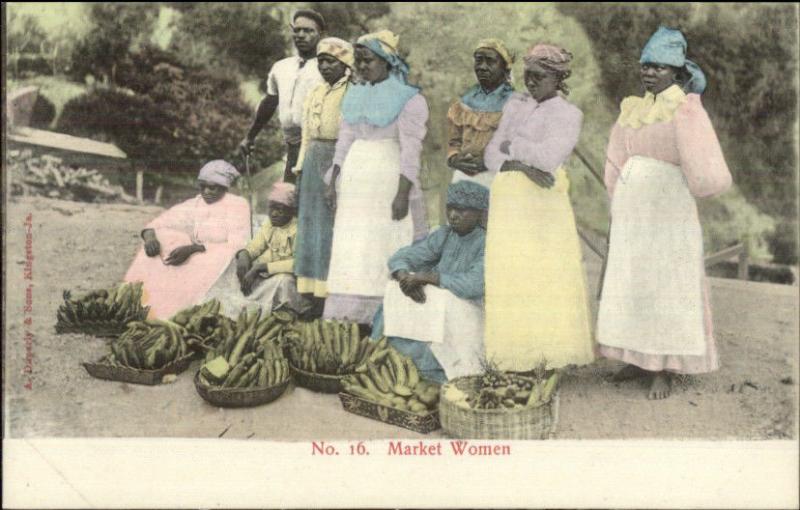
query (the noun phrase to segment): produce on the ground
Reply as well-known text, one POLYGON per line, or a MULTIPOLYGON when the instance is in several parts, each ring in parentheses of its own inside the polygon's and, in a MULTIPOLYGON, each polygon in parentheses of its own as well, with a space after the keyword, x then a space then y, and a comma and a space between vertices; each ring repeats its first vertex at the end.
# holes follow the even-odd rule
POLYGON ((372 342, 374 349, 357 368, 356 373, 343 378, 342 385, 345 391, 355 396, 389 407, 421 414, 437 409, 439 398, 439 385, 422 379, 416 366, 412 360, 388 345, 386 337, 377 342, 372 342))
POLYGON ((357 367, 371 354, 375 347, 375 342, 370 341, 369 337, 360 338, 358 324, 333 320, 317 320, 310 322, 299 322, 294 325, 288 343, 288 354, 293 366, 308 372, 330 375, 342 375, 354 373, 357 367))
POLYGON ((195 305, 180 311, 169 320, 184 327, 187 332, 187 341, 193 346, 199 343, 204 349, 215 347, 229 337, 235 327, 235 321, 220 313, 220 303, 216 298, 199 305, 195 305))
POLYGON ((100 361, 115 366, 121 366, 143 370, 158 370, 188 355, 189 349, 184 339, 185 329, 170 321, 151 319, 152 320, 130 322, 124 332, 110 344, 111 353, 100 361))
POLYGON ((70 291, 64 291, 63 296, 64 302, 57 311, 56 333, 76 332, 103 335, 113 335, 122 333, 129 322, 143 320, 148 316, 149 308, 141 305, 142 287, 141 281, 133 283, 123 283, 111 289, 92 291, 78 298, 73 298, 70 291))
POLYGON ((481 376, 478 387, 473 390, 465 391, 451 384, 446 385, 444 392, 444 398, 463 408, 482 409, 508 409, 535 408, 549 403, 558 384, 559 375, 556 371, 546 377, 543 370, 539 370, 531 377, 490 369, 481 376))
POLYGON ((222 322, 222 337, 215 347, 208 349, 204 362, 200 370, 200 381, 207 386, 222 388, 249 388, 254 389, 271 387, 284 382, 289 378, 288 362, 283 354, 281 340, 283 330, 287 328, 293 319, 292 314, 277 312, 263 316, 259 308, 248 311, 243 308, 235 322, 222 322))

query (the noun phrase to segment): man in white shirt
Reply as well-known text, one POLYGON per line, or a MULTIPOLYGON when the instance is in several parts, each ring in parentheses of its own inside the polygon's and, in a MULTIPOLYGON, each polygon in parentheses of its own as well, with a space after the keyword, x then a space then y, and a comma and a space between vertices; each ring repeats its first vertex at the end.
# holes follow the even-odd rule
POLYGON ((316 55, 317 45, 325 28, 325 23, 322 15, 312 10, 299 10, 293 15, 293 41, 298 54, 275 62, 270 71, 267 82, 267 94, 260 102, 253 121, 240 147, 244 154, 249 154, 252 150, 255 138, 272 117, 276 108, 287 149, 284 182, 295 182, 295 176, 291 169, 295 166, 300 148, 303 105, 306 95, 319 83, 323 80, 318 70, 316 55))

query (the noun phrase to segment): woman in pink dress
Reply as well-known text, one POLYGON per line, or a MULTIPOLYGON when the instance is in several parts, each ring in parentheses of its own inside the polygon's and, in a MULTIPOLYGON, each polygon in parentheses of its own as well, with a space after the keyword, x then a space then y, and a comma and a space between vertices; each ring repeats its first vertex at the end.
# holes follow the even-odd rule
POLYGON ((707 81, 698 66, 685 57, 686 40, 679 31, 661 27, 646 45, 641 56, 641 79, 646 91, 644 97, 628 97, 621 103, 621 113, 611 133, 605 169, 605 181, 610 198, 612 223, 607 264, 599 309, 597 333, 599 354, 629 364, 615 377, 619 380, 641 376, 651 377, 649 399, 661 399, 669 396, 672 374, 696 374, 714 371, 719 365, 713 332, 708 290, 704 270, 702 230, 698 219, 695 197, 710 197, 730 188, 731 177, 714 130, 700 99, 707 81))
POLYGON ((148 224, 141 234, 144 244, 137 254, 124 279, 126 282, 143 281, 143 304, 150 306, 150 317, 168 318, 178 311, 201 300, 223 272, 236 252, 244 247, 249 235, 249 205, 244 198, 226 192, 239 173, 231 164, 217 159, 203 166, 198 177, 199 195, 169 209, 148 224))

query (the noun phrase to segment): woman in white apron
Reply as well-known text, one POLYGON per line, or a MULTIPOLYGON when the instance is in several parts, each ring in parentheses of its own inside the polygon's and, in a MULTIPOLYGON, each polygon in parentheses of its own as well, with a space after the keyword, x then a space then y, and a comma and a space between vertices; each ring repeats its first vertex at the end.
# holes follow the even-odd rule
POLYGON ((342 121, 331 170, 326 174, 328 204, 335 210, 334 229, 327 285, 328 295, 322 317, 370 324, 382 300, 389 274, 385 261, 399 249, 426 235, 427 229, 419 180, 420 154, 428 117, 427 103, 416 88, 406 83, 408 67, 397 52, 398 37, 385 30, 360 37, 355 46, 355 68, 361 83, 349 86, 342 103, 342 121))
POLYGON ((641 55, 641 79, 646 91, 644 97, 628 97, 621 103, 621 113, 611 133, 605 170, 605 181, 611 201, 611 222, 609 252, 599 308, 597 334, 599 355, 629 364, 616 376, 618 380, 647 375, 652 378, 648 398, 661 400, 670 394, 671 374, 698 374, 716 370, 719 365, 713 333, 708 291, 704 271, 703 242, 695 198, 717 195, 731 186, 731 177, 714 130, 700 99, 707 81, 698 66, 686 58, 686 40, 679 31, 662 27, 650 38, 641 55))

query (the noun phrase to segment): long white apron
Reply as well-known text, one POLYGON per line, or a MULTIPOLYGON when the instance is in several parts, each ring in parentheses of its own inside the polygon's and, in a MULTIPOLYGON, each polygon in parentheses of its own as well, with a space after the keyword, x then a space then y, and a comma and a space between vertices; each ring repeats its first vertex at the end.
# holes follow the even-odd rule
POLYGON ((431 350, 449 378, 476 374, 482 371, 484 315, 482 303, 459 298, 447 290, 428 285, 424 289, 426 297, 425 303, 418 303, 403 294, 397 281, 389 281, 384 296, 384 334, 388 337, 397 337, 430 343, 431 350))
POLYGON ((650 158, 634 156, 626 162, 616 186, 611 205, 612 222, 608 258, 598 315, 598 342, 603 345, 656 355, 704 355, 706 347, 703 320, 702 283, 704 277, 703 240, 695 201, 689 190, 680 167, 650 158))
POLYGON ((412 243, 414 230, 411 214, 399 221, 392 220, 391 205, 397 192, 400 173, 400 149, 397 139, 357 140, 351 145, 342 167, 337 186, 337 205, 327 287, 329 294, 342 294, 364 296, 383 296, 389 276, 387 261, 397 250, 412 243))

